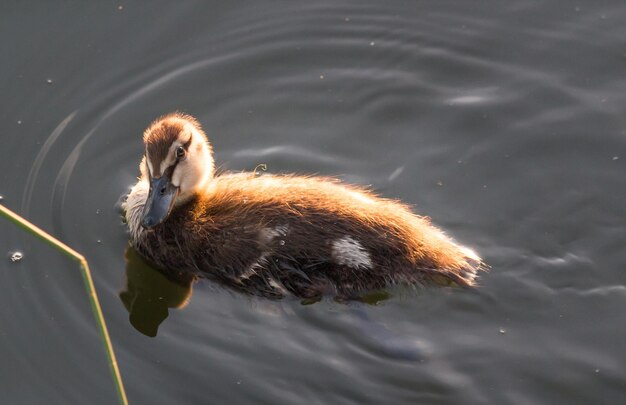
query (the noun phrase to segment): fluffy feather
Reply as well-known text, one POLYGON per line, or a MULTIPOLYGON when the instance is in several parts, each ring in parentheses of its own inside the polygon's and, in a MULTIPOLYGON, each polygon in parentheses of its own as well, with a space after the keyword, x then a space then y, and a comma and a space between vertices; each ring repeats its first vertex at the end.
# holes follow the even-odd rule
POLYGON ((150 171, 142 162, 142 177, 129 194, 125 207, 132 242, 137 251, 163 269, 192 272, 198 276, 212 279, 247 293, 278 298, 290 293, 302 298, 315 298, 327 293, 344 298, 354 298, 367 291, 384 288, 394 283, 474 285, 477 271, 484 267, 479 257, 470 250, 456 244, 426 218, 414 215, 408 207, 400 202, 379 197, 367 189, 344 184, 332 178, 246 173, 213 175, 213 163, 210 146, 198 123, 188 116, 175 114, 160 118, 145 131, 144 142, 153 167, 170 159, 172 144, 186 140, 190 133, 194 140, 186 158, 186 166, 175 167, 173 177, 180 176, 180 199, 166 220, 149 231, 141 227, 141 216, 148 193, 148 178, 150 171), (150 152, 155 146, 167 151, 158 163, 150 152))

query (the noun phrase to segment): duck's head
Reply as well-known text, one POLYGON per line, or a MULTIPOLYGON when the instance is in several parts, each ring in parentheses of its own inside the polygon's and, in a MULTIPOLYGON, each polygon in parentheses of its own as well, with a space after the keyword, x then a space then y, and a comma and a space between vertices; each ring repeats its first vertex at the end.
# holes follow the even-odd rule
POLYGON ((144 155, 140 167, 143 180, 149 182, 149 194, 142 213, 141 225, 145 228, 151 228, 165 221, 174 207, 187 201, 205 188, 214 175, 214 164, 211 148, 206 136, 198 123, 193 117, 179 113, 172 113, 157 119, 145 130, 143 139, 145 147, 144 155))

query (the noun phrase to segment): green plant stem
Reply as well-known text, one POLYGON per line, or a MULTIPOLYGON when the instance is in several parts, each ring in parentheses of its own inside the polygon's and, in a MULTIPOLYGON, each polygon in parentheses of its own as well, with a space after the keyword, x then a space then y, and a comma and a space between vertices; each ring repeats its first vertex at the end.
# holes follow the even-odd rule
POLYGON ((128 403, 120 372, 118 366, 101 308, 92 279, 90 270, 87 261, 82 255, 60 241, 36 226, 0 204, 0 215, 23 229, 28 233, 37 237, 48 243, 69 257, 77 261, 79 264, 94 316, 102 337, 111 372, 116 388, 120 404, 127 405, 128 403))

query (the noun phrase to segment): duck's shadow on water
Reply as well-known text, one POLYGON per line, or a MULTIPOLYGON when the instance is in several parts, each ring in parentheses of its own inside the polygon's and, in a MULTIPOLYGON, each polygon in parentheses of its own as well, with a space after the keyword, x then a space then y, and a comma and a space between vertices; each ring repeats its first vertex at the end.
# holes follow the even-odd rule
MULTIPOLYGON (((149 337, 156 337, 160 325, 168 317, 170 309, 180 309, 185 307, 191 298, 195 277, 183 273, 179 274, 163 273, 140 256, 132 247, 128 246, 125 252, 126 270, 126 283, 118 296, 129 313, 129 321, 136 330, 149 337)), ((384 326, 370 318, 368 311, 368 306, 375 305, 391 297, 388 292, 381 291, 367 294, 357 301, 350 301, 345 303, 355 327, 367 340, 367 345, 374 351, 381 355, 399 360, 416 361, 423 360, 422 350, 418 341, 405 337, 396 335, 384 326)), ((315 302, 309 300, 303 300, 302 304, 307 305, 315 302)))

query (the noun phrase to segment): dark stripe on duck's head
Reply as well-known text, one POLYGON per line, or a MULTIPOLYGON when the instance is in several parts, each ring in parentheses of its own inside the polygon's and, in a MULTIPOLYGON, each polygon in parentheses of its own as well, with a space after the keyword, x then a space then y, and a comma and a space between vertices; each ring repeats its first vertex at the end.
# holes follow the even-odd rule
POLYGON ((153 172, 150 176, 157 177, 161 177, 161 163, 166 159, 172 143, 177 140, 181 132, 184 128, 184 123, 177 120, 164 120, 149 128, 144 139, 147 156, 151 164, 153 172))

